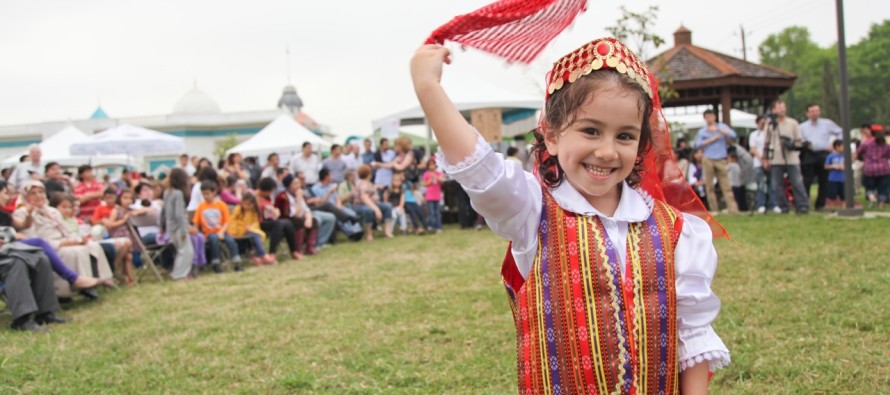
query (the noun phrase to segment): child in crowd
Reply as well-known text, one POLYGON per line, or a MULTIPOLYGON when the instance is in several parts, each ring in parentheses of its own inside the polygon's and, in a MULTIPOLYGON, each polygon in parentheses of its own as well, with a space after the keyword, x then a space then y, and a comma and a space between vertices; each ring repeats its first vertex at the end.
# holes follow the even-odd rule
POLYGON ((76 199, 72 195, 61 192, 56 192, 51 194, 49 200, 50 206, 56 208, 62 216, 62 222, 70 234, 77 234, 82 237, 86 237, 90 236, 90 227, 84 223, 82 219, 76 217, 76 199))
POLYGON ((265 263, 275 264, 276 260, 273 255, 267 254, 263 243, 266 237, 265 233, 261 230, 259 218, 260 218, 257 200, 253 194, 245 194, 238 205, 234 209, 231 218, 231 224, 226 231, 233 237, 248 237, 252 242, 255 252, 252 260, 255 265, 260 266, 265 263))
POLYGON ((828 176, 827 197, 826 206, 830 209, 835 209, 842 208, 844 204, 844 184, 845 180, 844 167, 844 146, 842 140, 835 140, 832 144, 832 152, 826 158, 825 167, 829 172, 828 176))
POLYGON ((237 244, 234 240, 226 231, 230 223, 229 213, 227 205, 218 198, 218 187, 215 181, 201 181, 201 192, 203 200, 198 206, 194 215, 193 222, 204 234, 209 245, 211 264, 215 273, 221 273, 220 241, 224 241, 230 252, 235 271, 242 271, 241 259, 237 244))
MULTIPOLYGON (((133 203, 133 192, 128 189, 123 189, 116 199, 115 205, 109 217, 103 220, 103 224, 107 230, 111 238, 128 239, 131 245, 130 252, 142 252, 139 248, 139 243, 134 240, 136 236, 132 232, 128 223, 129 219, 135 213, 129 208, 133 203)), ((122 265, 122 271, 128 285, 135 283, 135 279, 132 254, 130 253, 118 260, 122 265)))
MULTIPOLYGON (((189 176, 185 170, 177 167, 172 169, 165 182, 164 202, 160 218, 162 231, 173 244, 176 251, 172 270, 170 275, 173 280, 179 280, 194 277, 197 272, 196 268, 193 264, 195 252, 195 247, 189 235, 189 225, 186 212, 186 198, 189 192, 188 187, 189 176)), ((201 237, 200 246, 202 250, 204 246, 203 239, 201 237)))
POLYGON ((442 190, 441 185, 444 181, 444 174, 437 169, 436 160, 430 159, 428 163, 427 170, 423 176, 423 185, 427 188, 424 197, 427 204, 428 212, 428 228, 431 230, 435 229, 435 233, 441 233, 442 229, 442 222, 440 208, 442 197, 442 190))
POLYGON ((692 187, 697 196, 709 210, 705 186, 703 179, 703 169, 702 165, 703 153, 703 148, 698 148, 693 151, 692 156, 692 161, 688 162, 688 167, 686 175, 686 180, 692 187))
POLYGON ((728 156, 727 164, 726 168, 733 195, 738 207, 741 212, 747 211, 747 199, 745 185, 743 180, 742 169, 739 163, 738 153, 730 153, 728 156))
POLYGON ((418 194, 415 182, 407 181, 404 185, 404 209, 406 214, 411 220, 413 230, 416 234, 421 235, 425 233, 425 227, 426 219, 424 218, 423 211, 418 203, 417 198, 418 194))
MULTIPOLYGON (((125 284, 130 285, 134 284, 132 265, 132 240, 128 238, 118 238, 114 237, 106 239, 96 238, 92 233, 90 226, 84 223, 82 219, 75 216, 76 198, 70 194, 62 193, 53 193, 49 199, 50 206, 57 209, 61 218, 61 223, 65 228, 66 233, 73 237, 85 240, 97 240, 107 261, 112 263, 117 273, 122 274, 125 284)), ((104 233, 107 218, 97 225, 102 228, 104 233)))
POLYGON ((729 352, 711 326, 720 309, 720 301, 710 288, 718 258, 712 243, 712 229, 706 221, 670 206, 663 198, 688 203, 682 207, 706 215, 685 184, 671 184, 671 198, 663 195, 661 186, 678 178, 660 178, 655 166, 680 174, 673 160, 658 166, 656 152, 670 160, 671 147, 659 105, 657 80, 627 46, 612 37, 592 41, 557 61, 548 75, 547 94, 539 129, 534 132, 535 173, 524 172, 520 165, 497 154, 455 108, 440 83, 443 64, 451 62, 449 51, 440 45, 424 45, 413 55, 411 70, 416 94, 440 145, 439 163, 467 191, 475 209, 485 217, 491 229, 511 242, 502 270, 516 325, 519 393, 707 393, 709 371, 729 363, 729 352))
POLYGON ((403 172, 398 172, 393 175, 391 187, 385 192, 384 201, 387 201, 392 207, 392 217, 393 221, 399 224, 399 228, 402 234, 407 234, 407 225, 405 207, 404 180, 405 176, 403 172))
POLYGON ((109 217, 116 204, 117 195, 116 189, 109 187, 104 190, 102 201, 95 209, 90 219, 92 226, 91 233, 94 238, 100 240, 104 238, 109 233, 104 225, 104 221, 109 217))

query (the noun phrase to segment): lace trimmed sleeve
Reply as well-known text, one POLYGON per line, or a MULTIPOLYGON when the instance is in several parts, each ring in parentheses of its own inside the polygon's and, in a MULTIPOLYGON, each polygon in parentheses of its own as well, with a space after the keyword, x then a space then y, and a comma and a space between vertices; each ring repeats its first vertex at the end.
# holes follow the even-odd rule
POLYGON ((678 334, 679 340, 678 354, 681 371, 707 361, 711 372, 730 364, 730 352, 710 324, 718 317, 721 304, 720 300, 710 287, 717 265, 717 255, 712 242, 712 233, 706 222, 695 216, 684 214, 684 224, 675 254, 678 334))

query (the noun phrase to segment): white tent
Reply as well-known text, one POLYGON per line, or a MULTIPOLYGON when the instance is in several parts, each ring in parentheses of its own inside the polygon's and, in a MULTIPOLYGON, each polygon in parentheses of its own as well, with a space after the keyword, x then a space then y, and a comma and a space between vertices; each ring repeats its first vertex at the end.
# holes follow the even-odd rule
MULTIPOLYGON (((476 109, 499 108, 506 112, 514 110, 539 110, 543 108, 543 95, 533 95, 526 92, 519 92, 513 89, 501 87, 471 74, 461 78, 452 78, 443 80, 442 84, 455 106, 465 117, 469 117, 471 111, 476 109)), ((419 105, 406 110, 400 111, 372 121, 372 129, 379 129, 385 123, 398 118, 400 126, 424 125, 425 117, 419 105)))
POLYGON ((70 150, 71 154, 86 155, 113 154, 139 155, 144 154, 177 154, 185 152, 185 144, 183 138, 129 124, 121 124, 89 137, 84 141, 71 144, 70 150))
POLYGON ((292 116, 286 114, 282 114, 248 140, 230 149, 225 153, 239 153, 243 156, 257 156, 263 163, 269 154, 276 153, 284 160, 300 150, 304 142, 310 142, 313 146, 313 150, 329 149, 332 143, 323 139, 296 122, 292 116))
MULTIPOLYGON (((665 116, 669 124, 681 124, 684 131, 696 131, 705 126, 705 124, 702 112, 678 113, 669 109, 665 109, 665 116)), ((756 129, 756 115, 735 109, 730 109, 730 115, 732 122, 731 126, 736 129, 756 129)))
MULTIPOLYGON (((74 126, 69 125, 57 133, 42 141, 39 145, 41 149, 41 163, 56 162, 63 166, 77 166, 85 164, 90 164, 95 166, 112 165, 124 165, 128 164, 126 155, 112 155, 96 156, 74 155, 70 155, 70 146, 75 143, 88 140, 89 136, 74 126)), ((19 158, 23 155, 28 154, 28 150, 25 150, 1 162, 4 166, 17 163, 19 158)))

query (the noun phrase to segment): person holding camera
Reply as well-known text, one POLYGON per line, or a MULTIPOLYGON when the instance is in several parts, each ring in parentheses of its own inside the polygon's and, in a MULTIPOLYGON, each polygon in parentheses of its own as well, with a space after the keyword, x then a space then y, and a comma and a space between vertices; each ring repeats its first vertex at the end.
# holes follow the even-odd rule
POLYGON ((818 183, 818 191, 814 209, 821 210, 825 206, 829 180, 828 179, 829 171, 825 167, 825 163, 828 156, 832 151, 832 140, 842 139, 842 128, 830 119, 821 118, 820 104, 808 104, 807 109, 807 119, 800 127, 803 138, 809 150, 802 161, 802 172, 805 191, 809 191, 815 177, 818 183))
POLYGON ((771 194, 775 194, 778 205, 783 213, 787 213, 789 209, 789 203, 784 192, 784 179, 786 173, 792 188, 794 203, 799 214, 805 214, 809 212, 808 196, 804 188, 801 174, 799 153, 803 148, 803 141, 799 123, 794 119, 786 116, 786 104, 781 100, 777 100, 773 105, 767 129, 767 146, 766 150, 767 160, 763 162, 764 170, 768 170, 770 175, 771 194))
POLYGON ((736 133, 726 124, 716 122, 716 111, 709 109, 704 112, 703 116, 707 125, 700 129, 695 139, 694 144, 696 148, 703 148, 704 156, 702 163, 704 187, 705 186, 709 210, 718 212, 719 208, 717 196, 715 192, 713 179, 716 174, 729 214, 738 214, 738 207, 733 195, 727 171, 727 159, 728 153, 727 148, 736 137, 736 133))

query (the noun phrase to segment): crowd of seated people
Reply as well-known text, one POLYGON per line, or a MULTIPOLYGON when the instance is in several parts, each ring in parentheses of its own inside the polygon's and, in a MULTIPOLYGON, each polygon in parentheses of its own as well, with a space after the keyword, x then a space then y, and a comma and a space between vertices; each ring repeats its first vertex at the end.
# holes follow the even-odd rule
POLYGON ((377 151, 360 154, 358 145, 333 146, 329 157, 320 161, 309 144, 285 166, 276 154, 268 155, 264 168, 257 165, 256 157, 245 160, 238 154, 228 155, 216 169, 208 159, 181 156, 178 165, 157 179, 130 169, 116 178, 96 176, 100 171, 85 164, 69 174, 57 163, 45 163, 43 171, 30 173, 30 179, 19 179, 16 186, 0 180, 0 281, 13 317, 13 329, 44 332, 49 324, 65 322, 56 314, 60 304, 80 294, 92 301, 100 296, 96 287, 138 284, 136 268, 145 265, 142 246, 166 246, 157 262, 170 278, 181 281, 194 279, 204 272, 243 271, 248 264, 256 266, 313 258, 326 248, 346 240, 374 240, 375 232, 389 238, 410 233, 441 232, 441 205, 443 176, 432 159, 425 160, 408 138, 398 138, 391 149, 386 139, 381 140, 377 151))

